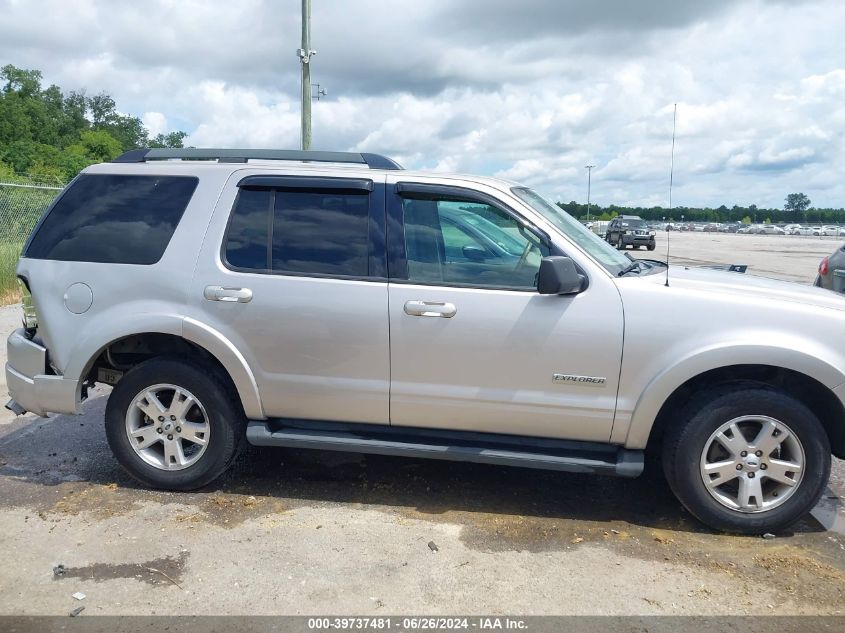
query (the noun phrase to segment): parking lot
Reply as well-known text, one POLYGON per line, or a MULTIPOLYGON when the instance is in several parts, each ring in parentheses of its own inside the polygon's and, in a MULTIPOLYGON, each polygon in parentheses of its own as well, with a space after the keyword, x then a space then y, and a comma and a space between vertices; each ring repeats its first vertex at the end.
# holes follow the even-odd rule
MULTIPOLYGON (((713 534, 684 511, 658 476, 629 480, 458 463, 249 447, 225 477, 200 492, 175 494, 146 490, 129 479, 112 458, 101 426, 107 391, 101 390, 86 403, 84 416, 22 417, 0 414, 0 614, 65 614, 83 605, 85 614, 457 614, 840 614, 845 612, 845 519, 840 499, 845 493, 845 465, 836 459, 830 487, 813 515, 774 539, 713 534)), ((840 244, 835 238, 691 233, 671 233, 670 254, 674 264, 748 263, 750 273, 812 284, 819 260, 840 244)), ((17 308, 2 308, 0 320, 4 337, 19 321, 17 308)), ((631 253, 641 257, 665 259, 666 233, 660 233, 656 251, 631 253)))
POLYGON ((823 257, 831 254, 845 239, 826 237, 777 235, 756 235, 725 233, 677 232, 657 232, 657 248, 653 252, 627 250, 636 257, 666 260, 666 242, 668 237, 671 263, 693 266, 711 264, 745 264, 749 266, 748 273, 803 283, 812 283, 816 277, 818 264, 823 257))

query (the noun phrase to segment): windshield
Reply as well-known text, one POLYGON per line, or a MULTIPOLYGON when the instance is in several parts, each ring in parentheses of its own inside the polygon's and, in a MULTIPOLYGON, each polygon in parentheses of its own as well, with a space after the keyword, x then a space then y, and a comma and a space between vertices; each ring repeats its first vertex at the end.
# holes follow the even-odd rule
POLYGON ((643 220, 639 219, 622 219, 622 227, 637 228, 645 228, 646 224, 643 220))
POLYGON ((619 251, 614 248, 563 210, 547 201, 535 192, 525 187, 516 187, 511 189, 512 193, 533 209, 612 273, 616 274, 625 269, 631 264, 631 260, 619 251))

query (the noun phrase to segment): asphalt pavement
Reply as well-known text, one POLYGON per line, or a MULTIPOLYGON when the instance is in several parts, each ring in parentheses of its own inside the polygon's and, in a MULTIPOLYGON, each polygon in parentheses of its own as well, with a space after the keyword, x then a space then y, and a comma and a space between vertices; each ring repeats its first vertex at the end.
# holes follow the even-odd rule
MULTIPOLYGON (((818 509, 790 531, 767 539, 714 534, 684 511, 658 476, 629 480, 511 468, 388 457, 249 447, 222 479, 195 493, 169 493, 145 489, 126 476, 111 456, 102 429, 107 388, 93 394, 81 416, 0 416, 0 614, 66 614, 83 605, 83 615, 110 614, 597 614, 842 614, 845 610, 845 539, 841 529, 845 467, 836 459, 830 487, 818 509)), ((753 263, 756 273, 810 281, 819 254, 833 249, 836 243, 817 240, 782 242, 766 236, 710 236, 695 234, 673 241, 676 260, 753 263)), ((19 308, 0 308, 0 325, 5 333, 17 325, 19 308)))

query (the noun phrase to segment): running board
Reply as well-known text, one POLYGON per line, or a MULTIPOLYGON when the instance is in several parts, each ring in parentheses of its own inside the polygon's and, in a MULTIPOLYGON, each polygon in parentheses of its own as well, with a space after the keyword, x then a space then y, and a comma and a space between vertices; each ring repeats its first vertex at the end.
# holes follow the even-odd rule
POLYGON ((635 477, 642 473, 644 466, 644 451, 630 450, 611 445, 540 438, 530 438, 468 432, 433 431, 364 424, 360 425, 294 421, 250 421, 247 428, 247 440, 253 445, 325 450, 458 461, 561 471, 635 477))

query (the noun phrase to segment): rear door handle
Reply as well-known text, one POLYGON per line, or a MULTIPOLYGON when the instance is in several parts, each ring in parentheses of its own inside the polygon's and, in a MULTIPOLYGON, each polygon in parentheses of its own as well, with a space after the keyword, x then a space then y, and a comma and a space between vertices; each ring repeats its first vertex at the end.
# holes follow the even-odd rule
POLYGON ((234 302, 247 303, 251 301, 253 294, 251 290, 247 288, 238 288, 215 286, 205 286, 204 293, 204 298, 210 301, 234 302))
POLYGON ((416 300, 409 300, 404 305, 404 312, 409 315, 414 316, 438 317, 449 318, 455 316, 457 310, 455 305, 451 303, 416 300))

